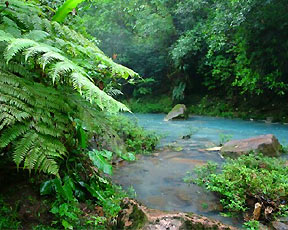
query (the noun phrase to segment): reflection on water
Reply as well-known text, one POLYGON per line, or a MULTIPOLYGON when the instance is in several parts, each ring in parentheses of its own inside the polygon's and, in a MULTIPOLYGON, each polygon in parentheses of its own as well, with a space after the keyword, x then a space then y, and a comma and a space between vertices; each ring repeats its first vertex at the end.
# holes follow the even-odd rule
POLYGON ((164 115, 160 114, 137 114, 135 115, 129 115, 133 119, 137 119, 139 124, 147 129, 155 131, 164 136, 159 146, 161 147, 173 144, 174 148, 160 150, 151 156, 143 156, 137 161, 116 169, 113 179, 116 183, 120 184, 125 188, 132 186, 135 190, 137 195, 137 199, 149 207, 169 211, 175 211, 192 212, 212 217, 227 223, 237 225, 237 220, 230 219, 220 216, 221 206, 214 194, 207 191, 195 185, 188 185, 183 182, 183 178, 188 171, 192 171, 196 166, 200 166, 204 164, 208 161, 213 161, 222 164, 224 161, 218 153, 205 151, 206 148, 215 146, 219 143, 221 134, 228 134, 233 136, 233 139, 240 139, 270 133, 275 134, 282 144, 288 142, 288 126, 276 124, 267 124, 259 122, 255 122, 206 117, 199 116, 191 118, 186 121, 175 121, 163 122, 164 115), (191 139, 185 140, 180 137, 190 134, 192 134, 191 139))

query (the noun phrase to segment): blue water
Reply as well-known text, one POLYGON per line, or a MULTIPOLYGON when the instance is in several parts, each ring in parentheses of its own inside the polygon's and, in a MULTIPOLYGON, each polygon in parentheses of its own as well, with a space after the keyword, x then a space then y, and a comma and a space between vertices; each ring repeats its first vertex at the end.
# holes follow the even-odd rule
POLYGON ((194 116, 185 121, 181 120, 171 121, 167 122, 163 121, 165 114, 133 114, 128 116, 137 121, 140 125, 146 129, 151 130, 163 135, 162 144, 166 144, 174 141, 183 136, 188 134, 191 130, 196 134, 192 135, 196 138, 206 138, 215 143, 217 145, 221 138, 221 134, 232 136, 232 139, 241 139, 266 134, 274 134, 279 140, 281 144, 288 144, 288 125, 284 125, 275 123, 269 123, 254 121, 245 121, 238 119, 230 119, 210 117, 200 116, 194 116))
POLYGON ((141 156, 136 162, 123 164, 124 166, 116 168, 113 180, 127 189, 133 187, 137 195, 137 199, 142 202, 150 208, 154 208, 169 211, 193 212, 198 214, 205 215, 235 226, 241 225, 241 220, 226 218, 220 215, 221 209, 218 197, 213 193, 207 191, 195 185, 188 185, 182 181, 187 172, 192 172, 195 167, 203 165, 208 161, 213 161, 221 164, 225 161, 217 151, 206 151, 207 148, 218 146, 223 140, 223 134, 233 139, 241 139, 266 134, 274 134, 282 144, 288 144, 288 126, 279 124, 268 124, 264 122, 246 121, 235 119, 228 119, 198 116, 191 117, 187 120, 183 120, 164 122, 164 114, 129 114, 128 117, 136 121, 146 129, 154 131, 163 136, 157 150, 150 156, 141 156), (191 138, 186 140, 181 137, 190 134, 191 138))

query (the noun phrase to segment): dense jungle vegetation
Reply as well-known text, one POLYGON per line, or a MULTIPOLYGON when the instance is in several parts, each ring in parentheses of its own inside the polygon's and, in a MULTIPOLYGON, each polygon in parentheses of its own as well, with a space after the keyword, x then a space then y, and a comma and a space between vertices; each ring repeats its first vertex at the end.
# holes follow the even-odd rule
POLYGON ((176 103, 185 103, 191 113, 219 116, 264 119, 272 116, 274 121, 288 122, 287 94, 288 90, 288 0, 110 0, 89 1, 79 0, 1 0, 0 5, 0 215, 0 229, 106 229, 114 224, 123 198, 129 194, 111 182, 110 177, 113 173, 113 166, 122 160, 131 161, 136 160, 136 154, 145 154, 151 152, 157 144, 159 137, 139 127, 118 112, 168 112, 176 103))
POLYGON ((99 39, 102 50, 117 61, 133 69, 143 77, 136 87, 124 86, 124 92, 128 95, 129 105, 134 112, 167 112, 173 104, 183 102, 190 106, 189 110, 193 113, 248 118, 264 119, 270 116, 276 121, 287 121, 287 57, 288 17, 286 13, 288 5, 286 0, 271 0, 267 1, 257 0, 242 1, 210 0, 190 0, 180 1, 160 0, 146 1, 142 0, 124 1, 101 1, 96 4, 92 3, 87 11, 83 15, 83 20, 88 32, 99 39), (208 99, 203 96, 208 95, 208 99))

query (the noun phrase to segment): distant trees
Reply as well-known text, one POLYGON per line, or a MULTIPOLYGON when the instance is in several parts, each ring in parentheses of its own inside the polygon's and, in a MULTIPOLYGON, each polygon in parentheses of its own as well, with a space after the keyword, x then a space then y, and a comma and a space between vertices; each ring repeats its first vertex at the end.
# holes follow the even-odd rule
POLYGON ((182 1, 162 0, 146 1, 142 0, 118 1, 102 1, 90 3, 88 13, 82 16, 82 22, 88 27, 88 32, 100 40, 100 47, 110 56, 117 54, 116 61, 125 64, 139 72, 143 77, 152 77, 161 83, 166 83, 166 90, 173 91, 174 87, 183 89, 185 83, 183 95, 198 84, 204 85, 207 89, 212 90, 222 89, 228 95, 243 93, 260 95, 265 92, 280 95, 286 94, 288 85, 287 77, 288 17, 286 13, 288 6, 286 0, 271 0, 267 1, 255 0, 188 0, 182 1))

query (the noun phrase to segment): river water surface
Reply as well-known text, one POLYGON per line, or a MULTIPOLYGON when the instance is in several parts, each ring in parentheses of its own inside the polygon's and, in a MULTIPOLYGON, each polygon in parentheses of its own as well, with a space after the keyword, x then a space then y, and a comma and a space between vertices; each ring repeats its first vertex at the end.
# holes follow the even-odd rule
POLYGON ((264 122, 245 121, 236 119, 228 119, 198 116, 194 116, 185 121, 181 120, 164 122, 164 114, 135 114, 127 116, 138 121, 139 125, 148 130, 154 131, 163 136, 157 150, 152 156, 142 156, 138 161, 116 168, 113 180, 125 189, 127 189, 132 186, 137 194, 136 198, 150 208, 154 208, 169 211, 176 211, 191 212, 211 217, 219 220, 223 222, 237 226, 241 223, 236 219, 226 218, 220 215, 221 207, 216 196, 212 193, 205 190, 195 185, 189 185, 183 182, 183 178, 187 172, 191 172, 196 166, 200 166, 204 164, 208 161, 212 161, 222 164, 224 161, 218 152, 212 151, 206 151, 205 149, 216 146, 227 138, 238 139, 242 139, 264 134, 274 134, 282 144, 288 144, 288 126, 279 124, 268 124, 264 122), (184 139, 181 137, 191 135, 191 139, 184 139))

